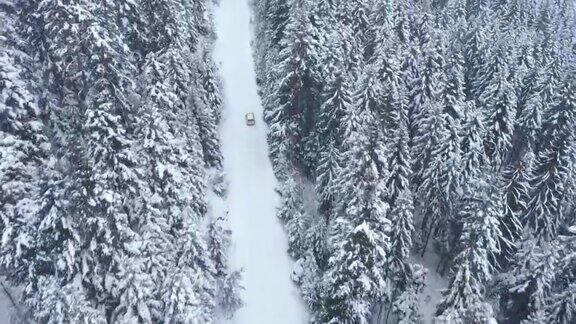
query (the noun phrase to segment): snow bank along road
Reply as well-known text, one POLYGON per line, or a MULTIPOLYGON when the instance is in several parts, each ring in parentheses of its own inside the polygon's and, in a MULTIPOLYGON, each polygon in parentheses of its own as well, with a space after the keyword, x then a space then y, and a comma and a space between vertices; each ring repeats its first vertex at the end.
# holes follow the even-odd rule
POLYGON ((281 225, 276 217, 276 208, 279 204, 279 198, 275 192, 276 181, 268 155, 265 126, 262 120, 262 107, 257 92, 256 79, 250 44, 251 34, 249 0, 220 0, 220 5, 215 9, 216 31, 218 38, 215 51, 215 60, 220 63, 221 72, 224 82, 224 97, 225 104, 223 122, 221 126, 221 136, 224 166, 230 184, 227 199, 233 244, 231 257, 233 266, 244 268, 243 285, 245 289, 242 296, 246 305, 233 318, 232 323, 245 324, 297 324, 306 322, 306 312, 298 293, 290 278, 291 263, 287 254, 287 240, 281 225), (252 111, 256 117, 256 126, 249 127, 245 123, 244 114, 252 111))

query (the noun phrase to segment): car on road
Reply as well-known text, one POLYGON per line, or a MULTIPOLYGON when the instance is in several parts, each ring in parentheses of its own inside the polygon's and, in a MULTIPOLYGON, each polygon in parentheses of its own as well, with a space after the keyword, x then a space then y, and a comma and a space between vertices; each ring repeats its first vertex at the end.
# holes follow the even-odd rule
POLYGON ((246 124, 249 126, 251 126, 255 125, 255 118, 254 114, 250 112, 245 115, 246 120, 246 124))

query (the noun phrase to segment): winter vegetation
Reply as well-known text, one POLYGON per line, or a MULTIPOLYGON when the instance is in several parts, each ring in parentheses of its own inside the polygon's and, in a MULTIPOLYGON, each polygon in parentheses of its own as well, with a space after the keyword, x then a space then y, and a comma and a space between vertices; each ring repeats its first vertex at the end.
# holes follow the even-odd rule
MULTIPOLYGON (((298 286, 313 323, 343 324, 434 323, 576 323, 576 2, 572 0, 251 0, 254 13, 254 58, 271 160, 259 158, 267 148, 259 143, 253 160, 240 156, 232 168, 252 163, 253 173, 265 173, 270 161, 279 184, 280 204, 277 213, 288 238, 287 254, 295 261, 292 279, 298 286), (442 281, 447 283, 436 299, 422 298, 442 281)), ((240 292, 245 281, 229 260, 233 237, 225 213, 226 185, 219 130, 224 102, 218 69, 213 59, 215 32, 210 0, 0 0, 0 290, 10 298, 0 301, 0 321, 8 318, 3 309, 13 309, 12 323, 209 323, 232 317, 243 304, 240 292)), ((284 250, 283 236, 274 234, 267 211, 274 207, 274 175, 256 177, 263 190, 237 190, 252 183, 234 183, 244 207, 235 214, 247 214, 251 203, 258 214, 239 230, 245 252, 259 238, 275 237, 268 245, 284 250)), ((287 281, 271 286, 273 275, 255 278, 260 284, 287 290, 277 293, 299 308, 287 281)), ((247 85, 231 93, 248 92, 250 106, 259 104, 252 84, 239 78, 227 85, 247 85)), ((275 316, 265 305, 250 305, 250 317, 258 313, 275 316)), ((244 129, 233 126, 223 138, 258 138, 234 136, 244 129)), ((279 264, 280 256, 269 256, 267 266, 279 264)), ((252 77, 253 68, 247 64, 240 74, 252 77)), ((240 70, 227 64, 229 74, 240 70)))
POLYGON ((576 3, 569 0, 264 0, 252 2, 255 12, 255 57, 273 165, 280 181, 283 204, 279 211, 289 237, 289 253, 297 262, 294 278, 317 323, 416 323, 423 320, 441 323, 574 323, 576 319, 576 60, 576 3), (429 272, 436 272, 449 281, 431 319, 422 317, 419 297, 429 272), (432 254, 438 261, 427 270, 413 260, 432 254), (306 203, 312 196, 316 203, 306 203))
POLYGON ((210 13, 212 2, 205 0, 116 0, 112 1, 62 0, 0 0, 0 271, 11 285, 21 290, 21 321, 44 323, 209 323, 217 314, 228 314, 241 305, 238 296, 239 273, 229 270, 227 258, 230 234, 221 218, 209 213, 207 196, 219 178, 222 163, 217 128, 222 104, 216 70, 211 58, 213 31, 210 13))

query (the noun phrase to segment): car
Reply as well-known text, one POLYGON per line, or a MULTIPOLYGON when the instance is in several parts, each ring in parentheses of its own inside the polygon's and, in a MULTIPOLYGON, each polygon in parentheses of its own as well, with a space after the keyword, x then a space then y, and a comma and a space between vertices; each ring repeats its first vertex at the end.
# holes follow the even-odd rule
POLYGON ((249 126, 251 126, 255 125, 255 118, 254 114, 250 112, 245 115, 246 120, 246 124, 249 126))

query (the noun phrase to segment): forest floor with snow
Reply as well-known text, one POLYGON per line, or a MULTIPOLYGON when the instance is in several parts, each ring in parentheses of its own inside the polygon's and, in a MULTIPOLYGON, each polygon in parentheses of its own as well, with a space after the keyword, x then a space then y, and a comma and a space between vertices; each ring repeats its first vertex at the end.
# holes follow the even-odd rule
POLYGON ((2 277, 0 280, 2 284, 0 286, 0 324, 8 324, 12 323, 12 319, 16 311, 14 304, 11 300, 8 294, 12 294, 12 298, 16 298, 14 290, 6 284, 2 277))

